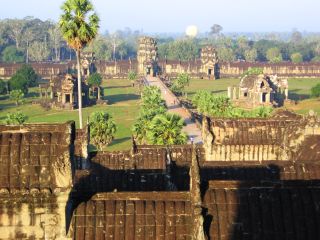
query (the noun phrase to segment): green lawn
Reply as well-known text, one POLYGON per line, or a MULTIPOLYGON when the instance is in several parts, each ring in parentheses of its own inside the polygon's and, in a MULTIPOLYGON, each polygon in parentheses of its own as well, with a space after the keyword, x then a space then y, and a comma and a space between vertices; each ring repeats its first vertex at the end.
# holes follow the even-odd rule
MULTIPOLYGON (((311 89, 315 85, 320 83, 320 78, 301 78, 297 79, 293 78, 289 78, 289 98, 293 100, 303 100, 297 105, 291 108, 299 113, 307 113, 311 108, 319 114, 320 114, 320 101, 317 99, 310 99, 311 89)), ((228 86, 236 85, 239 84, 240 80, 235 78, 231 79, 226 79, 211 80, 205 79, 191 79, 190 84, 186 90, 188 99, 192 99, 192 97, 196 91, 201 90, 208 90, 215 94, 227 94, 227 90, 228 86)))
POLYGON ((191 79, 189 86, 186 89, 187 94, 189 99, 191 99, 194 94, 199 90, 205 90, 212 91, 212 93, 217 94, 227 94, 227 90, 228 86, 236 85, 239 84, 239 79, 235 78, 226 79, 211 80, 205 79, 191 79))
MULTIPOLYGON (((140 97, 137 89, 130 86, 130 81, 123 79, 115 79, 111 80, 103 80, 104 94, 104 99, 108 100, 109 104, 105 106, 94 106, 83 108, 83 118, 85 122, 91 113, 95 111, 104 110, 112 114, 118 127, 118 130, 116 134, 115 139, 110 146, 108 146, 107 150, 123 150, 131 148, 131 127, 138 114, 139 108, 139 101, 140 97)), ((78 114, 77 110, 70 111, 64 110, 52 110, 46 111, 40 106, 31 104, 32 100, 36 99, 36 94, 37 88, 30 90, 30 97, 26 98, 26 102, 24 105, 16 107, 13 102, 6 97, 0 97, 0 120, 3 120, 8 112, 20 111, 27 115, 29 123, 38 122, 43 122, 56 123, 65 122, 69 120, 74 120, 78 127, 78 114)))

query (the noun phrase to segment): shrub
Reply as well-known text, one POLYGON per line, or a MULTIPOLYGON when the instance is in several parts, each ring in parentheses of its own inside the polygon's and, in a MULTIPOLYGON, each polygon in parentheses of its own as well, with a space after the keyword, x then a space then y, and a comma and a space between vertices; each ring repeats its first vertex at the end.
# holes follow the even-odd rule
POLYGON ((7 87, 6 84, 7 86, 6 82, 1 79, 0 80, 0 94, 6 94, 7 92, 7 87))
POLYGON ((320 84, 317 84, 317 85, 311 88, 311 97, 320 97, 320 84))
POLYGON ((22 90, 12 90, 10 93, 10 99, 16 102, 14 103, 18 106, 20 103, 24 103, 24 92, 23 94, 22 90))
POLYGON ((114 134, 116 133, 117 129, 116 125, 112 117, 109 113, 101 111, 99 111, 91 114, 89 122, 90 130, 90 135, 92 143, 97 146, 98 149, 101 150, 106 146, 110 144, 114 138, 114 134))
POLYGON ((302 54, 297 52, 298 53, 293 53, 290 57, 292 62, 295 63, 299 63, 303 62, 303 58, 302 54))
POLYGON ((151 144, 161 145, 165 145, 184 144, 187 142, 187 136, 182 130, 184 124, 184 120, 180 116, 173 114, 166 113, 164 114, 160 114, 155 116, 150 123, 148 130, 146 134, 148 139, 151 144))
POLYGON ((5 122, 8 125, 21 125, 29 118, 26 115, 20 112, 15 112, 17 113, 8 113, 6 117, 5 122))
POLYGON ((23 65, 11 78, 9 82, 10 86, 10 89, 15 90, 20 90, 24 92, 26 95, 28 92, 28 88, 36 86, 38 78, 38 76, 35 72, 33 68, 29 65, 23 65))

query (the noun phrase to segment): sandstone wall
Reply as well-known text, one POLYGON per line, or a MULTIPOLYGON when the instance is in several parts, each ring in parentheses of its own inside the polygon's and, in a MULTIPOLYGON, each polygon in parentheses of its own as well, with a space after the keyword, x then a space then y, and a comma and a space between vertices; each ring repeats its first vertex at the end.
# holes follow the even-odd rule
MULTIPOLYGON (((310 144, 317 144, 317 136, 320 136, 320 121, 315 117, 294 117, 296 118, 277 119, 273 118, 267 119, 214 119, 204 118, 202 136, 203 136, 206 159, 208 161, 264 161, 275 160, 279 161, 284 160, 300 160, 296 157, 302 153, 310 144)), ((320 158, 319 154, 311 158, 311 154, 309 160, 320 158)))
POLYGON ((46 125, 6 126, 0 126, 0 147, 1 151, 0 158, 0 239, 65 239, 66 233, 66 212, 67 204, 72 185, 72 165, 74 133, 74 123, 69 123, 58 125, 46 125))
POLYGON ((249 68, 262 68, 264 74, 271 75, 276 75, 284 77, 320 77, 320 63, 304 63, 296 64, 288 62, 272 64, 270 63, 257 63, 237 62, 232 63, 223 63, 219 64, 220 68, 220 72, 221 78, 230 77, 238 77, 245 73, 249 68))
MULTIPOLYGON (((295 64, 287 62, 274 64, 268 63, 257 63, 235 62, 233 63, 220 63, 218 68, 214 70, 221 78, 228 77, 239 77, 250 68, 262 68, 264 73, 270 75, 276 75, 284 77, 320 77, 320 63, 305 63, 295 64)), ((207 72, 204 71, 200 61, 199 60, 193 61, 179 61, 159 60, 158 65, 158 72, 161 74, 167 75, 171 77, 175 77, 181 73, 187 73, 193 77, 207 77, 207 72)), ((94 63, 98 72, 107 78, 126 78, 129 71, 133 71, 138 72, 138 64, 137 60, 123 60, 121 61, 97 61, 94 63)), ((37 74, 39 74, 42 78, 49 79, 53 76, 66 73, 69 69, 76 68, 75 61, 64 63, 31 63, 37 74)), ((0 79, 9 79, 23 64, 12 64, 0 63, 0 79)))

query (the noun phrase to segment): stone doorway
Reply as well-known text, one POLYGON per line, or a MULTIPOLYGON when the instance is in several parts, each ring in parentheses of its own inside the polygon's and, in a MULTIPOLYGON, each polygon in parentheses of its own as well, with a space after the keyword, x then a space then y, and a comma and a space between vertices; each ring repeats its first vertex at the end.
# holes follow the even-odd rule
POLYGON ((71 101, 71 99, 70 94, 66 94, 65 97, 66 100, 65 101, 66 103, 70 103, 71 101))

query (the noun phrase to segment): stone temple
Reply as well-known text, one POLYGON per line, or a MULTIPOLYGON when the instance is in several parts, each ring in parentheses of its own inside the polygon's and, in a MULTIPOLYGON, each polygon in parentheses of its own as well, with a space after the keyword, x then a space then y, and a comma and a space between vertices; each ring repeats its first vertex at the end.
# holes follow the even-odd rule
POLYGON ((288 99, 288 79, 280 78, 276 76, 271 76, 260 74, 262 75, 247 75, 243 77, 240 81, 239 86, 234 86, 228 87, 228 97, 235 103, 241 106, 253 108, 259 106, 283 106, 284 102, 288 99))
POLYGON ((194 240, 215 239, 319 239, 320 213, 320 119, 313 115, 303 116, 288 112, 279 112, 272 117, 265 119, 231 119, 203 118, 204 145, 179 145, 170 147, 133 145, 130 151, 88 153, 89 129, 77 130, 73 121, 62 124, 34 124, 19 126, 0 126, 0 239, 112 239, 116 240, 137 239, 190 239, 194 240))

